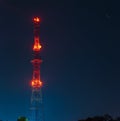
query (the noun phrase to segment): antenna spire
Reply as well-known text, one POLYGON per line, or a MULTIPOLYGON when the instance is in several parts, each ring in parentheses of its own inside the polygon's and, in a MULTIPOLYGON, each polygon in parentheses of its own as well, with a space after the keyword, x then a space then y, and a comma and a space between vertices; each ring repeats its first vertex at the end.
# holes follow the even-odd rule
POLYGON ((42 62, 42 59, 40 57, 40 52, 42 45, 41 47, 39 34, 40 24, 40 18, 38 17, 34 17, 33 21, 34 27, 34 42, 33 49, 34 57, 31 62, 33 66, 33 74, 31 83, 32 91, 31 102, 32 116, 32 120, 30 121, 44 121, 43 112, 43 108, 42 95, 42 91, 41 91, 43 83, 42 82, 40 76, 40 66, 42 62))

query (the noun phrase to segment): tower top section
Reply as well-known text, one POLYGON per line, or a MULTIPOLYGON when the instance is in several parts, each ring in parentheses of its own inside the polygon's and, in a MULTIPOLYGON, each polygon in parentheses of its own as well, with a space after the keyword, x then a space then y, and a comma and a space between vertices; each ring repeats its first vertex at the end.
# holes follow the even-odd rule
POLYGON ((40 21, 41 21, 39 17, 35 17, 33 18, 34 28, 34 40, 33 51, 35 52, 39 52, 42 46, 41 47, 39 33, 40 25, 40 21))
POLYGON ((33 45, 34 59, 31 61, 33 65, 33 73, 32 86, 31 84, 32 88, 34 88, 38 89, 42 87, 42 82, 40 78, 40 65, 42 61, 40 55, 39 56, 41 48, 42 47, 40 43, 40 38, 39 34, 40 26, 40 18, 39 17, 35 17, 33 18, 34 32, 34 44, 33 45))

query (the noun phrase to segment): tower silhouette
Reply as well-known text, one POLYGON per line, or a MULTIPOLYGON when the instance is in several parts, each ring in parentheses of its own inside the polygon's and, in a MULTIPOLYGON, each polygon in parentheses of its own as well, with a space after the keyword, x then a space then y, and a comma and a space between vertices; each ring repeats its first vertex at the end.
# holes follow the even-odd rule
POLYGON ((40 43, 39 31, 40 27, 40 19, 39 17, 35 17, 33 20, 34 28, 34 38, 33 53, 34 56, 31 62, 33 66, 33 72, 31 84, 32 89, 31 102, 31 121, 44 121, 44 117, 43 113, 44 115, 43 108, 42 92, 41 88, 42 90, 42 84, 43 86, 40 76, 40 66, 42 62, 42 60, 40 56, 40 51, 42 47, 40 43))

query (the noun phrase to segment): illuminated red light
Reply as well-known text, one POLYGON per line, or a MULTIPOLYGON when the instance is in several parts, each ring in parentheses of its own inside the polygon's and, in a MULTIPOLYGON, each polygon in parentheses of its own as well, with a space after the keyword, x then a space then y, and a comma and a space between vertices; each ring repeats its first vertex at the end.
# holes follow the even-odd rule
POLYGON ((39 51, 42 47, 39 43, 35 43, 33 47, 34 52, 35 51, 39 51))
POLYGON ((39 17, 35 17, 34 20, 34 22, 40 22, 40 18, 39 17))
POLYGON ((39 38, 35 37, 34 40, 35 38, 34 42, 33 51, 40 51, 40 50, 42 47, 39 42, 39 38))
POLYGON ((32 80, 32 84, 31 82, 32 87, 39 87, 37 88, 42 87, 42 82, 39 80, 32 80))

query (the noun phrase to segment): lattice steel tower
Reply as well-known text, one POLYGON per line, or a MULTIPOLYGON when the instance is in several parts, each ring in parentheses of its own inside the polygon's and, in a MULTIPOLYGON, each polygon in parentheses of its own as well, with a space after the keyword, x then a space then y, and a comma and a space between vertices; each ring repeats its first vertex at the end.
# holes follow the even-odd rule
POLYGON ((40 66, 42 62, 42 60, 40 56, 40 52, 42 45, 41 47, 39 35, 40 23, 40 18, 36 17, 33 19, 34 29, 34 38, 33 53, 34 57, 32 61, 31 62, 33 66, 33 74, 31 84, 32 89, 31 102, 31 119, 29 120, 34 121, 44 121, 43 109, 42 94, 41 90, 42 86, 42 82, 40 76, 40 66))

